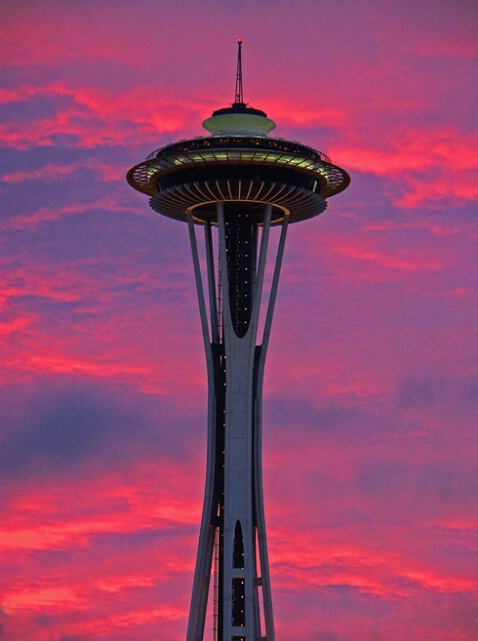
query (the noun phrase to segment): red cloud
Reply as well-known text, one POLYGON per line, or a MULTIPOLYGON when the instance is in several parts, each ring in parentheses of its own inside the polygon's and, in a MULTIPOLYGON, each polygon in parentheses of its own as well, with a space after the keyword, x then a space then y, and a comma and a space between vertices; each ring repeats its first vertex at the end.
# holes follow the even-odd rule
POLYGON ((442 267, 439 261, 435 259, 429 259, 414 261, 407 257, 408 252, 404 251, 402 257, 393 255, 388 252, 364 247, 363 245, 355 246, 350 244, 346 245, 336 245, 331 247, 332 251, 335 251, 348 257, 362 261, 369 261, 382 268, 403 270, 406 271, 420 271, 425 270, 440 271, 442 267))
POLYGON ((120 180, 124 180, 124 169, 123 165, 120 166, 108 165, 92 159, 75 162, 67 165, 62 165, 48 164, 38 169, 30 171, 17 171, 3 174, 1 180, 6 183, 13 184, 34 180, 50 181, 55 180, 60 180, 65 177, 74 174, 79 170, 84 168, 92 171, 99 176, 102 182, 107 182, 120 180))
POLYGON ((44 97, 50 101, 56 113, 52 116, 43 116, 40 110, 34 119, 16 121, 0 126, 0 139, 8 146, 23 150, 35 147, 53 145, 62 136, 71 136, 73 141, 64 140, 65 146, 89 148, 119 144, 135 146, 155 140, 164 133, 187 129, 190 117, 194 112, 198 125, 201 119, 198 113, 198 107, 192 108, 187 101, 174 98, 164 99, 158 98, 157 93, 148 87, 139 87, 119 95, 113 92, 99 89, 70 87, 65 84, 56 83, 48 86, 29 86, 3 92, 0 96, 0 104, 28 102, 36 97, 44 97))
POLYGON ((369 146, 365 140, 360 142, 359 146, 352 148, 339 145, 330 152, 346 167, 390 179, 397 187, 393 199, 396 204, 403 207, 412 208, 440 202, 449 205, 451 201, 458 204, 462 202, 473 201, 478 197, 478 187, 472 175, 478 167, 475 150, 478 140, 455 129, 436 129, 432 127, 424 130, 408 130, 404 135, 400 132, 385 134, 388 141, 388 148, 376 149, 369 146))

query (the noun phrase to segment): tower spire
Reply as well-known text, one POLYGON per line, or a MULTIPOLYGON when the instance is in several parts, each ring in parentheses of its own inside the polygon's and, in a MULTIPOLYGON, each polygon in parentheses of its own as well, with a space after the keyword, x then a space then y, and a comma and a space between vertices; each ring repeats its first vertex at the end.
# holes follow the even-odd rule
POLYGON ((239 103, 244 104, 243 95, 243 90, 242 67, 242 58, 241 54, 242 40, 240 37, 237 41, 238 43, 238 47, 237 70, 236 76, 235 99, 235 103, 239 103))

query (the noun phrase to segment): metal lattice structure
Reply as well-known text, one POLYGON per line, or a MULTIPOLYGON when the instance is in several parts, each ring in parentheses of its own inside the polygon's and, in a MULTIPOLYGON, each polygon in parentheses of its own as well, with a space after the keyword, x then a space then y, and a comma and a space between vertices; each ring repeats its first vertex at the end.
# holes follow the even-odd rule
POLYGON ((324 154, 299 143, 267 137, 276 124, 261 111, 242 103, 242 65, 240 40, 236 84, 236 101, 228 108, 218 110, 202 124, 212 135, 179 142, 156 150, 144 161, 130 170, 127 177, 132 187, 150 196, 150 205, 155 211, 188 224, 208 373, 208 440, 205 494, 187 635, 187 641, 204 641, 211 574, 214 578, 213 600, 213 633, 215 641, 274 641, 274 632, 262 486, 262 388, 266 356, 288 225, 317 215, 325 211, 327 198, 345 190, 350 177, 324 154), (259 337, 259 312, 265 275, 271 226, 281 227, 276 256, 272 261, 272 278, 261 341, 259 337), (201 227, 204 231, 205 276, 201 271, 196 232, 201 227), (219 250, 215 255, 213 237, 215 233, 219 250), (216 260, 220 266, 220 279, 216 279, 216 260))

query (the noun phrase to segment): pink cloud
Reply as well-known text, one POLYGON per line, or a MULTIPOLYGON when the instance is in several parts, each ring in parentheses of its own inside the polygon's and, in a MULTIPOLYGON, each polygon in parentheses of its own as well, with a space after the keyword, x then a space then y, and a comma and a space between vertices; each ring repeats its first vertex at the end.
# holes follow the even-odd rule
POLYGON ((159 586, 176 586, 178 575, 190 576, 193 560, 193 549, 189 543, 185 546, 184 537, 168 546, 168 553, 158 554, 158 537, 198 522, 200 505, 190 498, 194 474, 178 474, 176 468, 163 459, 161 465, 163 471, 161 484, 152 479, 151 470, 156 469, 157 461, 144 462, 128 472, 136 481, 129 486, 124 476, 101 475, 60 486, 56 480, 27 488, 8 505, 9 523, 2 529, 0 553, 6 568, 23 568, 21 580, 17 571, 3 572, 5 633, 16 639, 28 638, 29 634, 37 635, 37 617, 42 613, 50 618, 51 624, 34 638, 48 639, 55 631, 74 634, 88 633, 94 628, 100 638, 109 638, 112 624, 126 630, 139 630, 144 625, 176 623, 182 626, 187 612, 185 599, 170 594, 165 604, 158 604, 153 596, 159 586), (149 558, 144 557, 144 549, 131 544, 103 557, 100 571, 94 559, 101 537, 141 536, 141 532, 154 532, 148 544, 149 558), (40 575, 24 560, 42 552, 56 551, 58 556, 54 587, 52 587, 52 567, 40 575), (77 570, 72 574, 67 558, 78 559, 77 570), (142 606, 136 603, 138 592, 143 591, 142 606), (101 613, 105 607, 110 613, 106 620, 101 613))
MULTIPOLYGON (((91 212, 105 211, 115 213, 125 213, 144 216, 150 212, 140 207, 132 207, 121 203, 110 195, 107 195, 91 202, 79 203, 77 202, 61 206, 41 207, 32 213, 26 214, 22 212, 6 221, 0 225, 4 229, 20 229, 33 231, 42 223, 54 222, 66 217, 91 212)), ((66 172, 61 172, 61 176, 70 171, 66 170, 66 172)), ((38 171, 43 174, 43 170, 38 171)), ((45 179, 47 171, 45 170, 45 179)))
POLYGON ((419 131, 395 132, 388 135, 388 148, 378 149, 368 146, 366 140, 354 149, 341 147, 333 148, 333 153, 346 167, 389 179, 397 185, 393 200, 399 207, 414 208, 439 202, 449 205, 451 200, 458 204, 462 202, 473 201, 478 197, 476 183, 472 176, 477 168, 475 149, 477 144, 470 135, 464 135, 456 130, 438 130, 428 129, 419 131))
POLYGON ((92 160, 79 161, 66 165, 48 164, 38 169, 30 171, 17 171, 3 174, 1 181, 11 184, 22 183, 26 181, 37 180, 45 181, 60 180, 64 177, 73 175, 83 168, 91 170, 96 174, 98 174, 102 182, 107 182, 120 180, 124 180, 124 174, 123 167, 120 168, 91 159, 92 160))
POLYGON ((441 264, 436 260, 428 260, 424 262, 413 262, 409 259, 391 255, 387 252, 362 247, 354 247, 349 245, 345 246, 333 246, 332 250, 351 258, 360 260, 369 261, 383 268, 395 269, 409 271, 426 270, 441 271, 441 264))
POLYGON ((39 96, 49 100, 55 111, 55 116, 45 116, 39 111, 33 119, 14 121, 0 125, 0 138, 5 145, 22 150, 55 144, 59 136, 72 136, 74 141, 64 144, 76 148, 80 147, 89 149, 94 147, 124 144, 136 146, 158 138, 162 134, 186 129, 192 114, 196 114, 196 120, 201 121, 201 115, 197 116, 197 108, 191 108, 189 101, 171 97, 162 98, 149 87, 138 87, 123 93, 98 88, 77 87, 63 83, 53 83, 48 86, 28 87, 5 91, 0 94, 0 102, 4 104, 28 102, 39 96), (141 109, 136 109, 140 103, 141 109))

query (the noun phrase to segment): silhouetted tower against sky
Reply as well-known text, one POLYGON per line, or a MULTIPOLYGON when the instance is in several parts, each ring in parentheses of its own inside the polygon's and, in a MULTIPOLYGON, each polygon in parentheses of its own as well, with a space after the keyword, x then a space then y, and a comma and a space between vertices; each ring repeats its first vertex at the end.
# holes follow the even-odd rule
MULTIPOLYGON (((264 367, 288 224, 314 217, 325 210, 327 198, 345 189, 349 183, 348 175, 323 154, 299 143, 267 137, 276 125, 263 111, 249 107, 243 100, 241 46, 239 39, 235 100, 230 107, 217 110, 202 124, 211 135, 169 145, 154 152, 128 173, 128 181, 132 187, 150 196, 150 206, 160 214, 188 223, 207 365, 209 397, 206 487, 187 636, 187 641, 203 641, 208 600, 212 600, 214 639, 218 641, 274 641, 274 632, 263 502, 261 456, 261 410, 264 367), (259 310, 263 288, 269 236, 271 226, 281 227, 263 323, 261 341, 259 337, 259 310), (204 275, 202 271, 195 229, 202 228, 204 233, 204 275), (213 579, 212 595, 208 597, 211 575, 213 579)), ((213 635, 206 631, 206 641, 213 635)))

